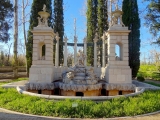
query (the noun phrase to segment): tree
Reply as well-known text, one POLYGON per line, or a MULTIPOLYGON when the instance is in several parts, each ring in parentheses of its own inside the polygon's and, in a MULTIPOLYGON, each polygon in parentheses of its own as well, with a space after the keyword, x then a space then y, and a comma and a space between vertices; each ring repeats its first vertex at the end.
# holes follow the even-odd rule
MULTIPOLYGON (((25 47, 26 50, 27 43, 26 29, 24 28, 26 28, 25 21, 26 23, 25 16, 25 10, 28 5, 28 0, 27 0, 25 5, 24 0, 22 0, 22 21, 23 29, 24 39, 24 43, 25 47)), ((28 75, 27 68, 27 59, 25 56, 26 60, 25 58, 26 66, 26 72, 28 75)), ((27 52, 25 49, 25 51, 27 55, 27 52)))
MULTIPOLYGON (((99 42, 103 41, 102 40, 101 37, 102 37, 104 32, 107 30, 108 30, 108 17, 107 2, 109 1, 105 0, 98 0, 98 3, 97 12, 98 10, 97 14, 98 24, 98 28, 99 42)), ((100 51, 100 55, 101 61, 100 59, 101 63, 100 61, 101 65, 102 65, 102 45, 99 46, 100 51)))
POLYGON ((18 70, 17 65, 18 67, 17 54, 17 50, 18 36, 18 0, 14 0, 14 52, 13 50, 14 54, 14 59, 13 70, 14 78, 17 78, 18 76, 18 70))
POLYGON ((11 27, 12 24, 10 24, 14 21, 11 21, 11 19, 13 16, 13 6, 9 0, 1 0, 0 3, 0 41, 3 42, 7 42, 9 39, 9 34, 8 32, 11 27))
MULTIPOLYGON (((97 24, 97 0, 88 0, 87 3, 87 14, 86 12, 87 18, 87 42, 90 43, 92 42, 93 43, 94 36, 96 32, 97 24)), ((94 47, 92 46, 88 46, 87 49, 87 62, 89 65, 93 65, 94 51, 94 47)))
POLYGON ((132 76, 135 77, 136 77, 137 73, 139 69, 140 63, 140 21, 139 17, 138 10, 137 0, 124 0, 123 3, 122 9, 124 13, 122 17, 123 21, 126 27, 127 25, 130 31, 131 29, 131 31, 129 35, 129 66, 131 67, 132 71, 132 76))
POLYGON ((160 0, 146 0, 151 2, 149 4, 147 7, 148 9, 146 16, 145 15, 146 24, 150 29, 150 31, 153 35, 157 37, 157 39, 155 43, 159 44, 160 46, 160 0))
MULTIPOLYGON (((59 63, 62 64, 63 62, 63 43, 64 29, 64 24, 63 9, 63 0, 54 0, 54 15, 53 19, 54 17, 54 21, 53 23, 55 24, 53 25, 54 27, 53 26, 54 29, 55 34, 57 31, 59 34, 60 39, 59 42, 59 63)), ((55 53, 55 50, 54 51, 55 53)))
POLYGON ((34 26, 35 28, 38 24, 38 20, 37 19, 39 10, 40 11, 42 11, 43 6, 45 3, 47 10, 47 12, 50 13, 50 18, 49 16, 48 23, 49 27, 53 26, 52 25, 52 4, 51 0, 33 0, 32 6, 31 9, 30 22, 27 38, 26 50, 27 64, 27 73, 28 73, 30 66, 31 68, 32 61, 32 57, 33 41, 33 35, 31 31, 32 31, 34 26))

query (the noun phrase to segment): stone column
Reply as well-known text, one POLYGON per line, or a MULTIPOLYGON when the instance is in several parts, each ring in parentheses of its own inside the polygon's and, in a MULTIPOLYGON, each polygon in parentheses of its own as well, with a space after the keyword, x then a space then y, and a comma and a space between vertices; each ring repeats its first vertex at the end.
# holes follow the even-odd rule
POLYGON ((56 42, 57 40, 56 47, 56 53, 55 66, 58 67, 59 65, 59 40, 60 38, 58 33, 56 33, 56 42))
POLYGON ((103 44, 102 47, 102 67, 105 67, 106 66, 105 57, 105 38, 106 40, 105 32, 102 37, 101 36, 103 44))
POLYGON ((83 43, 84 41, 84 56, 85 54, 84 66, 87 66, 87 48, 86 50, 87 46, 87 39, 85 37, 83 43))
POLYGON ((67 43, 68 39, 65 35, 64 40, 65 44, 64 55, 64 67, 67 67, 67 57, 68 53, 67 48, 67 43))
POLYGON ((76 64, 77 60, 77 38, 78 37, 74 36, 74 44, 75 42, 74 47, 74 66, 76 64))
POLYGON ((97 67, 97 47, 98 35, 96 33, 94 40, 93 38, 94 42, 94 67, 97 67))

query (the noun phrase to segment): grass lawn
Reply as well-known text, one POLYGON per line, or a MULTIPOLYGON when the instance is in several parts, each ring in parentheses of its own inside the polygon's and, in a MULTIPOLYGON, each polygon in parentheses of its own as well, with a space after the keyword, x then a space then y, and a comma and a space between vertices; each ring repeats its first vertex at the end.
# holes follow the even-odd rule
POLYGON ((128 116, 132 116, 146 113, 153 112, 159 110, 160 110, 160 90, 154 91, 146 91, 142 94, 135 97, 131 97, 125 98, 123 97, 105 101, 106 102, 101 102, 97 103, 92 101, 70 100, 68 99, 61 101, 48 100, 41 98, 20 94, 14 89, 4 89, 0 87, 0 107, 24 113, 40 115, 49 116, 59 117, 80 118, 104 118, 113 117, 128 116), (72 107, 73 102, 78 104, 78 106, 76 107, 72 107))
POLYGON ((158 70, 157 72, 157 69, 155 65, 140 65, 140 68, 138 72, 137 76, 142 76, 146 79, 149 79, 160 80, 160 74, 158 70))

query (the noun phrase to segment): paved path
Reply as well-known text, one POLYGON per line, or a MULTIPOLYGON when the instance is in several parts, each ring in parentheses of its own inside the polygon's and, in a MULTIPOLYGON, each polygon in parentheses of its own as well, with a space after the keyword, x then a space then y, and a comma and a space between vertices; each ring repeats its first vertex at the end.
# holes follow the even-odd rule
MULTIPOLYGON (((0 108, 0 120, 81 120, 81 119, 77 119, 65 118, 67 119, 63 118, 59 118, 47 117, 41 116, 31 115, 20 113, 7 110, 0 108)), ((145 116, 134 117, 120 118, 105 118, 101 119, 103 118, 99 119, 82 119, 83 120, 160 120, 160 113, 157 114, 148 116, 145 116)))
POLYGON ((60 120, 60 118, 55 118, 47 117, 43 117, 34 115, 30 115, 16 112, 11 111, 0 108, 0 120, 60 120))

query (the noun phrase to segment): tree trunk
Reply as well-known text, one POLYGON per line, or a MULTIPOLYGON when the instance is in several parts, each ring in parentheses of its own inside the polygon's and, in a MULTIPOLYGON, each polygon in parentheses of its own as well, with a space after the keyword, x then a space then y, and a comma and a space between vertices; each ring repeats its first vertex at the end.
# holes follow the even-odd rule
MULTIPOLYGON (((24 40, 25 46, 25 50, 27 56, 26 47, 27 41, 25 27, 25 11, 24 0, 22 0, 22 19, 23 23, 22 21, 23 26, 24 40)), ((26 73, 28 77, 29 75, 27 68, 27 57, 25 57, 26 65, 26 73)))
POLYGON ((18 0, 14 0, 14 61, 13 68, 14 78, 18 78, 18 71, 17 68, 18 70, 17 63, 18 63, 17 60, 17 48, 18 34, 18 0))

